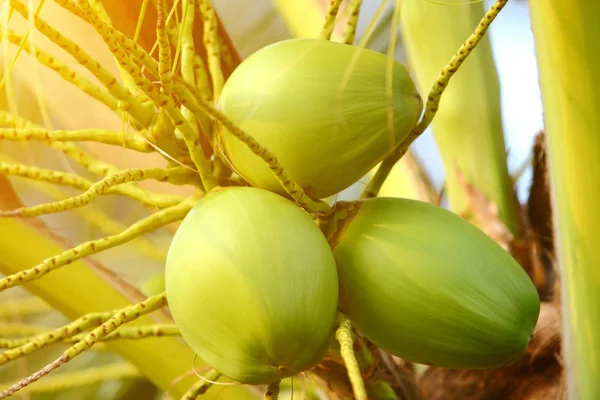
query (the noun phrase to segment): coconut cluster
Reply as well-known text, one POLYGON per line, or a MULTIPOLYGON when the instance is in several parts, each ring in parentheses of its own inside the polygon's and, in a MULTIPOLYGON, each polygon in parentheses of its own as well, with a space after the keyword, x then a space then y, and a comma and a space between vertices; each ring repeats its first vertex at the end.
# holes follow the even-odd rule
MULTIPOLYGON (((343 312, 361 335, 389 353, 414 362, 452 368, 475 369, 497 367, 516 360, 527 350, 539 313, 540 301, 534 285, 518 263, 501 247, 472 224, 450 211, 424 202, 395 198, 377 198, 357 201, 333 234, 323 232, 308 213, 291 201, 267 164, 225 128, 218 133, 221 149, 233 168, 251 187, 229 187, 211 191, 190 211, 176 232, 167 257, 165 283, 169 307, 185 341, 202 360, 230 379, 249 384, 269 384, 311 368, 323 360, 336 328, 336 313, 343 312)), ((224 86, 218 105, 224 115, 276 156, 286 172, 314 199, 326 198, 354 184, 408 137, 422 111, 423 103, 407 70, 395 61, 375 51, 319 39, 293 39, 270 45, 251 55, 235 70, 224 86)))

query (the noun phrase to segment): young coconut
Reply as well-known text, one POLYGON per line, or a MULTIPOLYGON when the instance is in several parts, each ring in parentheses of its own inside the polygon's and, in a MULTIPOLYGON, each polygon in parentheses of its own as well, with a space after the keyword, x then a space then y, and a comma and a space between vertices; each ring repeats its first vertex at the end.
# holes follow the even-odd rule
POLYGON ((296 374, 317 364, 324 356, 335 328, 338 294, 337 272, 332 252, 324 236, 309 215, 290 201, 278 195, 258 188, 233 187, 209 193, 187 215, 174 236, 166 261, 166 293, 172 315, 184 339, 202 360, 227 377, 246 384, 268 384, 296 374))
MULTIPOLYGON (((409 74, 403 65, 378 52, 331 41, 307 38, 287 40, 270 45, 254 53, 241 63, 226 82, 219 100, 219 107, 228 118, 274 154, 292 179, 296 182, 313 198, 320 199, 336 194, 362 178, 392 150, 393 146, 400 144, 417 122, 422 110, 422 100, 409 74)), ((229 160, 240 175, 254 186, 282 194, 286 193, 264 161, 254 154, 239 140, 225 129, 221 133, 221 144, 229 160)))
POLYGON ((532 337, 540 309, 540 302, 535 286, 517 262, 493 240, 465 219, 445 209, 420 201, 395 198, 374 198, 357 203, 346 223, 333 240, 340 284, 340 308, 351 320, 355 328, 376 345, 392 354, 417 363, 460 369, 480 369, 498 367, 517 360, 524 354, 532 337))

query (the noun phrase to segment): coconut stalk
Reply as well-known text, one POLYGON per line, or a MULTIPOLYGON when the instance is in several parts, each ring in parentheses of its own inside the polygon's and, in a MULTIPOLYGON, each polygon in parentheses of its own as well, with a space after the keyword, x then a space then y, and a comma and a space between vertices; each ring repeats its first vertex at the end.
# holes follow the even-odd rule
MULTIPOLYGON (((438 112, 431 126, 441 154, 446 174, 446 189, 452 210, 463 215, 468 211, 470 200, 460 179, 461 174, 489 200, 497 206, 500 218, 514 236, 518 237, 518 205, 506 162, 506 154, 501 116, 499 83, 488 36, 484 37, 453 78, 441 99, 438 112)), ((408 55, 408 64, 412 67, 420 93, 427 93, 437 78, 443 67, 472 32, 486 12, 482 3, 449 6, 421 0, 404 0, 401 14, 403 39, 408 55)))
POLYGON ((597 39, 600 35, 600 3, 581 0, 574 0, 567 3, 532 0, 530 5, 538 62, 550 167, 550 180, 553 191, 553 207, 557 254, 562 276, 561 287, 564 327, 564 351, 567 366, 569 398, 586 400, 600 398, 600 321, 598 317, 600 310, 600 253, 596 241, 600 224, 600 190, 600 115, 597 108, 600 103, 600 77, 597 72, 597 66, 600 61, 600 49, 597 45, 597 39))

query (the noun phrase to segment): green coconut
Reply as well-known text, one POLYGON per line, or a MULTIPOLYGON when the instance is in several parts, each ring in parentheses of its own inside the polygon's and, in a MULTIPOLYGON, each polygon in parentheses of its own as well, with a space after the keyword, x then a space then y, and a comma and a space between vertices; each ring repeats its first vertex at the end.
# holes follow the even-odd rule
MULTIPOLYGON (((365 175, 391 151, 393 146, 401 143, 417 122, 422 110, 422 100, 409 74, 403 65, 381 53, 340 43, 317 39, 292 39, 275 43, 257 51, 241 63, 226 82, 219 100, 219 107, 227 117, 274 154, 291 177, 313 198, 324 198, 337 193, 353 184, 365 175)), ((251 152, 245 144, 225 129, 221 132, 221 144, 227 157, 237 172, 252 185, 285 195, 285 191, 265 162, 251 152)))
POLYGON ((340 284, 340 309, 346 313, 360 333, 381 348, 399 357, 418 363, 458 369, 480 369, 498 367, 517 360, 524 354, 532 337, 540 309, 540 301, 535 286, 521 267, 503 248, 468 221, 445 209, 420 201, 395 198, 376 198, 362 201, 338 238, 334 249, 340 284))
POLYGON ((296 374, 319 363, 324 356, 335 327, 338 293, 338 281, 334 257, 324 236, 309 215, 290 201, 278 195, 261 189, 245 187, 232 187, 208 194, 190 211, 175 234, 166 261, 166 289, 168 302, 175 322, 179 327, 183 338, 201 359, 227 377, 247 384, 267 384, 296 374))

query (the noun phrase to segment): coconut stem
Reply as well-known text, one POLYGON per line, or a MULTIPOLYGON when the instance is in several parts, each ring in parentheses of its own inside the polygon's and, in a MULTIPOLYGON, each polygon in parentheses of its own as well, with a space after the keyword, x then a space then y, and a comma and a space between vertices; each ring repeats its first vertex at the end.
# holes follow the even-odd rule
MULTIPOLYGON (((112 364, 95 367, 59 374, 55 376, 48 376, 36 383, 36 385, 32 385, 22 390, 22 394, 37 395, 55 393, 66 390, 113 381, 140 379, 144 377, 134 365, 127 363, 120 363, 118 364, 112 364)), ((0 382, 0 387, 7 386, 0 382)))
POLYGON ((372 180, 366 188, 363 197, 373 197, 377 195, 381 186, 386 179, 392 168, 396 163, 408 150, 410 146, 427 128, 433 119, 438 109, 441 97, 451 78, 474 49, 484 36, 487 30, 493 21, 509 0, 498 0, 484 16, 473 33, 463 44, 455 54, 450 61, 442 70, 437 80, 429 93, 425 108, 425 113, 417 125, 405 140, 390 153, 384 160, 372 180))
POLYGON ((147 233, 152 232, 169 224, 183 219, 197 201, 197 197, 191 196, 189 199, 176 206, 159 211, 131 225, 124 231, 116 235, 105 237, 101 239, 85 242, 54 256, 48 258, 31 268, 19 271, 0 279, 0 292, 27 282, 38 279, 75 261, 120 245, 147 233))
POLYGON ((32 337, 20 339, 4 339, 0 341, 0 347, 8 350, 3 352, 0 358, 0 365, 6 364, 19 358, 24 357, 34 352, 42 350, 48 346, 58 342, 67 340, 79 332, 96 327, 107 321, 112 316, 112 312, 101 312, 99 313, 89 313, 65 325, 58 328, 40 333, 32 337))
POLYGON ((322 29, 321 33, 320 38, 326 40, 330 40, 335 26, 336 18, 338 14, 339 8, 342 2, 341 0, 331 0, 327 11, 325 17, 325 22, 322 29))
POLYGON ((181 399, 182 400, 195 400, 205 393, 212 385, 211 381, 213 382, 219 379, 221 375, 217 370, 211 369, 205 376, 205 380, 200 380, 192 385, 181 399))
POLYGON ((448 64, 444 67, 429 94, 425 109, 425 113, 410 137, 407 140, 412 143, 419 135, 425 131, 433 119, 437 111, 443 93, 452 77, 483 38, 489 27, 493 21, 504 7, 509 0, 497 0, 483 17, 475 30, 463 44, 452 58, 448 64))
POLYGON ((339 326, 336 332, 336 338, 340 344, 341 354, 348 371, 348 376, 350 380, 355 396, 357 400, 366 400, 367 396, 365 386, 356 356, 353 349, 353 341, 351 327, 351 323, 349 319, 342 315, 341 314, 339 326))
POLYGON ((142 302, 134 304, 119 310, 105 322, 91 331, 82 340, 65 351, 59 358, 0 393, 0 400, 9 397, 55 370, 73 359, 105 337, 116 330, 117 328, 125 323, 133 321, 142 316, 151 312, 159 309, 167 305, 166 292, 148 298, 142 302))
POLYGON ((264 396, 264 400, 277 400, 278 398, 279 393, 280 389, 280 381, 279 381, 271 383, 267 387, 264 396))
POLYGON ((11 210, 5 211, 0 211, 0 216, 8 216, 33 217, 48 214, 62 212, 85 206, 93 201, 99 196, 108 192, 119 185, 129 182, 141 181, 151 179, 163 182, 176 180, 181 183, 186 181, 186 175, 193 177, 193 171, 183 167, 176 167, 171 169, 160 168, 130 169, 124 170, 116 174, 108 176, 100 181, 93 184, 81 195, 70 197, 64 200, 11 210))
POLYGON ((358 22, 361 7, 362 3, 362 0, 352 0, 348 7, 349 16, 343 36, 343 43, 351 45, 354 43, 358 22))
MULTIPOLYGON (((443 161, 446 177, 445 188, 451 209, 459 215, 468 215, 472 207, 474 194, 468 187, 473 187, 486 199, 495 205, 501 221, 510 231, 514 238, 518 239, 520 227, 518 203, 513 183, 508 170, 501 111, 500 85, 489 38, 483 36, 475 51, 469 57, 446 90, 432 125, 433 132, 443 161)), ((420 90, 424 92, 438 77, 440 67, 444 65, 464 39, 480 21, 486 10, 481 2, 459 7, 443 7, 430 3, 423 4, 421 0, 404 0, 402 12, 402 22, 403 38, 410 63, 420 90), (422 30, 423 23, 431 23, 433 28, 422 30)), ((473 223, 482 227, 481 222, 469 217, 473 223)))
MULTIPOLYGON (((63 327, 56 330, 51 334, 45 333, 43 328, 37 328, 37 332, 43 332, 38 336, 28 337, 24 337, 13 339, 8 339, 0 338, 0 349, 10 349, 11 352, 7 351, 3 353, 0 359, 0 364, 4 364, 5 356, 10 362, 17 358, 23 357, 33 352, 41 350, 51 344, 60 342, 65 343, 76 343, 84 339, 86 335, 85 333, 76 334, 68 329, 69 325, 63 327)), ((152 324, 150 325, 131 327, 123 327, 105 337, 102 341, 121 340, 137 340, 152 337, 180 336, 179 328, 174 324, 152 324)), ((35 326, 15 326, 15 328, 35 329, 35 326)), ((78 325, 76 329, 82 329, 78 325)), ((90 317, 89 313, 86 317, 90 317)))

